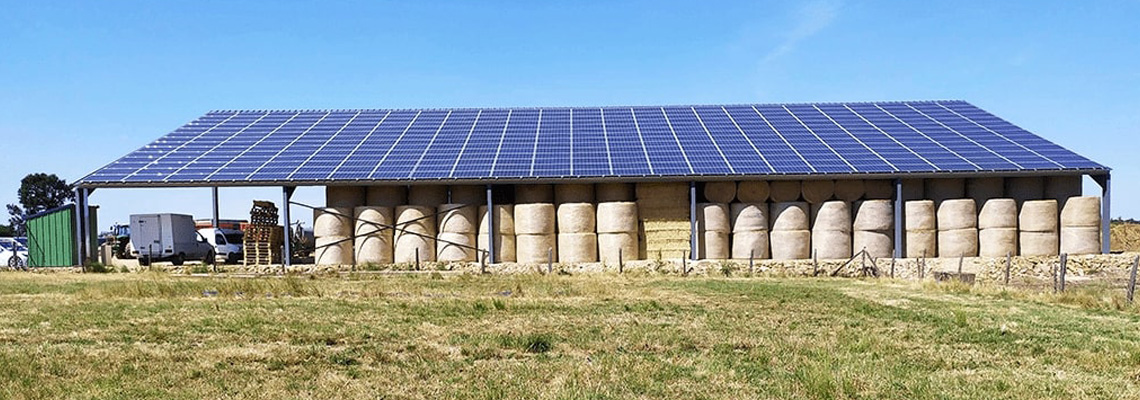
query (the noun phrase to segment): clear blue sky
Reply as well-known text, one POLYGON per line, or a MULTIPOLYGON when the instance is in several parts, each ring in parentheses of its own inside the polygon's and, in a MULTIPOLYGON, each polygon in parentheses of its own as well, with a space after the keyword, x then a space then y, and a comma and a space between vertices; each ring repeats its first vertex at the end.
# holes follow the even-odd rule
MULTIPOLYGON (((351 108, 796 102, 934 99, 964 99, 1114 169, 1114 216, 1140 217, 1136 184, 1140 156, 1140 1, 908 2, 833 1, 729 2, 322 2, 138 1, 52 2, 0 0, 0 175, 0 203, 15 203, 19 179, 31 172, 50 172, 72 181, 212 109, 279 108, 351 108)), ((138 212, 180 212, 209 217, 209 189, 145 190, 100 189, 91 200, 101 206, 100 227, 138 212)), ((252 197, 280 200, 280 189, 222 190, 222 218, 246 217, 252 197)), ((320 190, 303 188, 296 199, 312 204, 323 202, 320 190)))

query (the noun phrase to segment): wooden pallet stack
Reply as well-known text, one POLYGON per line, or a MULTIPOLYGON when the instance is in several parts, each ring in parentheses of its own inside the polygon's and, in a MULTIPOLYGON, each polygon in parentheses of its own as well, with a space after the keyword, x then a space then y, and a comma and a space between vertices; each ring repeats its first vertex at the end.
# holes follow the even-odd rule
POLYGON ((278 225, 278 210, 272 201, 255 201, 250 213, 250 223, 244 226, 244 232, 243 246, 245 265, 265 265, 280 264, 282 260, 282 248, 284 241, 284 231, 282 226, 278 225))

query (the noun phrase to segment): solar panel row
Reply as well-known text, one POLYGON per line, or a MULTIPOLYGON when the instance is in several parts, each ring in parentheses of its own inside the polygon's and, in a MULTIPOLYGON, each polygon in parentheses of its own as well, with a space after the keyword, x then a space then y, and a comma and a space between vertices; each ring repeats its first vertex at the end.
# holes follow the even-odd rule
POLYGON ((83 184, 321 181, 517 178, 621 177, 858 173, 912 173, 1085 169, 1106 168, 962 101, 922 101, 916 102, 644 107, 313 111, 213 111, 81 179, 83 184))

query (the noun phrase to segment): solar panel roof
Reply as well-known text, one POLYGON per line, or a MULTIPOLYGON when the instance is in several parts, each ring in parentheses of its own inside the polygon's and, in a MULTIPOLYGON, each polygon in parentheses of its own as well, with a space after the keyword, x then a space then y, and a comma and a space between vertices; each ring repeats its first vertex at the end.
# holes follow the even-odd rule
POLYGON ((851 174, 883 176, 1060 171, 1089 173, 1109 169, 963 101, 936 101, 668 106, 330 110, 222 110, 210 112, 143 147, 83 177, 77 184, 86 187, 133 186, 295 185, 360 182, 582 180, 626 179, 630 180, 727 177, 777 177, 851 174))

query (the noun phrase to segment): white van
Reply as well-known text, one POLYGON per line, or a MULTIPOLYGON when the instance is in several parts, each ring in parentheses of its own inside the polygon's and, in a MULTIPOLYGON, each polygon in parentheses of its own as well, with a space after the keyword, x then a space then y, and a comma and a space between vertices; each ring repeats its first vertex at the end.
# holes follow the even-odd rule
POLYGON ((214 263, 215 255, 213 247, 195 230, 193 218, 189 215, 163 213, 165 214, 138 214, 130 216, 131 242, 131 252, 139 261, 140 265, 149 265, 151 261, 169 260, 175 265, 182 265, 185 260, 202 260, 206 263, 214 263))
POLYGON ((230 229, 208 228, 198 229, 198 233, 208 241, 214 247, 216 257, 219 262, 230 264, 236 264, 242 259, 243 253, 243 232, 239 230, 230 229))

